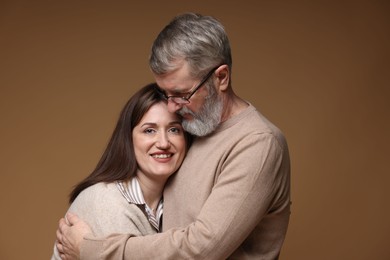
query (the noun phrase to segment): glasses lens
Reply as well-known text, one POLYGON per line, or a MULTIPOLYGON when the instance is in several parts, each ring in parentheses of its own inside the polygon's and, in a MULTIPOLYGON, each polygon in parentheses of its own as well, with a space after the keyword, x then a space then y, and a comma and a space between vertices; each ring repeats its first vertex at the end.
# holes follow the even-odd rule
POLYGON ((186 104, 190 102, 182 97, 179 97, 173 96, 168 98, 170 99, 170 100, 178 104, 186 104))

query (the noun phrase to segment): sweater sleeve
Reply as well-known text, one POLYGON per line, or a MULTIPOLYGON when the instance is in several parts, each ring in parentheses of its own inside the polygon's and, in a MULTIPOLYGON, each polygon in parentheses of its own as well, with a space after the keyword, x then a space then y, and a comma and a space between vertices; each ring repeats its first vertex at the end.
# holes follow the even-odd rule
POLYGON ((288 154, 280 145, 277 139, 271 134, 261 134, 249 137, 235 147, 234 156, 229 157, 226 161, 222 171, 218 177, 210 195, 203 206, 199 215, 193 223, 182 229, 172 229, 156 235, 140 237, 130 237, 129 235, 113 236, 100 240, 84 240, 82 252, 89 255, 94 255, 95 250, 99 248, 101 255, 113 255, 127 259, 224 259, 233 253, 243 242, 269 211, 277 211, 279 207, 285 206, 289 201, 289 180, 283 166, 288 160, 288 154))

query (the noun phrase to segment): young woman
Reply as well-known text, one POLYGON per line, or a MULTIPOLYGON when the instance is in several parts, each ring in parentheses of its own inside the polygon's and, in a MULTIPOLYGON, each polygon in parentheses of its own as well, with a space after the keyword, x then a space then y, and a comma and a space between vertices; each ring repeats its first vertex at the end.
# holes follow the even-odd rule
MULTIPOLYGON (((70 195, 70 207, 68 211, 76 214, 90 225, 94 234, 98 236, 106 236, 113 233, 130 233, 139 236, 160 232, 160 218, 162 214, 163 205, 162 194, 164 186, 169 176, 173 174, 181 165, 190 142, 190 136, 185 133, 181 125, 181 119, 177 114, 168 112, 166 102, 156 90, 156 84, 152 83, 144 87, 131 97, 123 109, 108 145, 94 171, 76 186, 70 195)), ((61 259, 55 246, 52 259, 61 259)))

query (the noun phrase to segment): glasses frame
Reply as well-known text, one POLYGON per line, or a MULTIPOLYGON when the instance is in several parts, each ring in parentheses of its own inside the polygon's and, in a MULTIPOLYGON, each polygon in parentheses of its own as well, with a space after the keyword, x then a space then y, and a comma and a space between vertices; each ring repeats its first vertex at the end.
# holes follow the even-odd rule
POLYGON ((190 99, 206 82, 220 66, 224 65, 222 64, 220 65, 219 65, 210 70, 197 86, 188 94, 185 96, 181 96, 173 95, 167 96, 160 88, 159 91, 167 101, 171 100, 173 102, 177 104, 188 104, 190 103, 190 99))

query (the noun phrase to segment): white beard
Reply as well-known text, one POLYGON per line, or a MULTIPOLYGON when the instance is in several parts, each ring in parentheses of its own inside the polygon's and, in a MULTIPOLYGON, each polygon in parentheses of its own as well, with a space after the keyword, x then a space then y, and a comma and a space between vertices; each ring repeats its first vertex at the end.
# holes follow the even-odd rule
POLYGON ((217 128, 220 123, 222 114, 223 106, 223 102, 219 97, 214 87, 215 86, 208 86, 209 94, 210 95, 205 98, 205 102, 201 109, 197 114, 191 111, 186 107, 184 107, 177 112, 182 115, 189 114, 193 116, 192 120, 183 120, 182 125, 185 130, 190 133, 197 136, 205 136, 213 132, 217 128))

